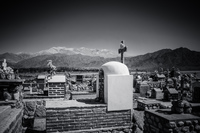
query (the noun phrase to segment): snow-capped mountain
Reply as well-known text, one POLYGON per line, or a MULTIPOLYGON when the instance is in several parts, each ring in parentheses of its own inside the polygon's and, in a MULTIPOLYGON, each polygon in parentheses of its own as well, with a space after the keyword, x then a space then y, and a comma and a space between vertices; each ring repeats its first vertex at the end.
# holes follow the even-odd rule
POLYGON ((119 56, 118 55, 117 52, 115 52, 105 49, 91 49, 83 47, 79 48, 74 48, 58 47, 52 47, 52 48, 45 50, 40 51, 32 55, 36 56, 41 55, 45 55, 58 54, 58 53, 62 54, 71 55, 78 54, 92 56, 98 56, 106 58, 115 57, 119 56))

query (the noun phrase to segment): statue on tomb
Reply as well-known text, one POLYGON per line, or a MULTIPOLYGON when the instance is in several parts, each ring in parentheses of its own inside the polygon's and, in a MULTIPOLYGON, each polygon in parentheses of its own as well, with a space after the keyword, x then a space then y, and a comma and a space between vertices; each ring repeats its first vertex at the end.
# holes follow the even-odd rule
POLYGON ((118 49, 118 53, 120 54, 121 52, 121 63, 124 63, 124 55, 123 57, 125 51, 126 52, 127 51, 127 47, 125 46, 124 41, 121 41, 120 45, 120 49, 118 49))
POLYGON ((14 75, 14 72, 12 68, 7 66, 6 59, 4 59, 4 61, 2 63, 2 70, 0 67, 0 78, 3 79, 13 79, 14 75))
POLYGON ((8 100, 12 100, 12 97, 10 93, 9 93, 7 88, 4 88, 3 95, 5 101, 7 102, 8 100))
POLYGON ((52 76, 56 74, 56 70, 58 70, 55 68, 57 67, 52 64, 52 60, 48 60, 48 64, 46 65, 50 68, 49 72, 51 77, 52 76))
POLYGON ((3 70, 6 71, 7 67, 6 59, 4 59, 4 61, 2 63, 3 70))

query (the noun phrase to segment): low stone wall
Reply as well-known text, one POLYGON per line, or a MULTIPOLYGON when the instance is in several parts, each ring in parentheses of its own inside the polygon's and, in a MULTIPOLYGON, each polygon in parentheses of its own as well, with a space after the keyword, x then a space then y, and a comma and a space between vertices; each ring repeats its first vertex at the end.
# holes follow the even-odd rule
POLYGON ((200 132, 200 117, 192 115, 193 114, 173 114, 169 113, 172 111, 169 109, 164 109, 162 110, 149 110, 145 111, 144 122, 144 133, 187 133, 195 133, 200 132))
POLYGON ((64 97, 64 93, 65 83, 50 83, 48 84, 49 88, 48 95, 50 98, 51 96, 56 97, 63 98, 64 97))
POLYGON ((85 106, 86 107, 78 107, 52 108, 48 108, 46 109, 47 113, 46 118, 46 129, 47 133, 52 132, 64 132, 68 131, 73 132, 97 132, 101 131, 110 132, 116 130, 114 131, 130 132, 131 132, 131 124, 132 126, 131 117, 131 110, 117 111, 107 112, 107 107, 105 106, 93 106, 89 107, 85 106))
POLYGON ((0 124, 0 133, 21 133, 22 131, 22 120, 23 112, 22 108, 17 109, 15 108, 11 109, 11 108, 7 110, 0 114, 1 115, 0 118, 1 119, 0 124))
POLYGON ((96 97, 96 93, 82 92, 71 92, 72 100, 81 99, 95 99, 96 97))
POLYGON ((146 110, 155 109, 159 109, 160 107, 160 103, 157 101, 143 100, 138 100, 137 103, 137 108, 140 110, 146 110))

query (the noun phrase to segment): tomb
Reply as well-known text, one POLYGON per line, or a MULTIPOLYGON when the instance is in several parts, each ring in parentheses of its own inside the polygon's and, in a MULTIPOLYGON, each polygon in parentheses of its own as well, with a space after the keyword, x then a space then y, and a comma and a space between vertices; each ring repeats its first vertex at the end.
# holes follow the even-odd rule
POLYGON ((132 109, 133 89, 133 76, 129 74, 129 71, 126 65, 122 63, 113 61, 103 64, 99 75, 99 88, 97 92, 97 97, 98 97, 103 100, 102 101, 108 105, 108 111, 115 110, 121 110, 128 109, 132 109))
POLYGON ((158 81, 164 81, 166 77, 165 76, 164 74, 156 74, 155 77, 156 77, 158 81))
POLYGON ((11 67, 7 67, 6 59, 4 59, 4 61, 2 64, 2 70, 0 66, 0 121, 0 133, 18 133, 22 132, 22 116, 23 112, 22 103, 22 88, 23 90, 22 84, 24 83, 24 79, 20 79, 19 77, 15 75, 13 70, 11 67))
POLYGON ((145 110, 156 109, 160 108, 160 102, 156 100, 150 99, 142 99, 144 100, 140 99, 138 100, 137 101, 137 109, 141 110, 145 110))
POLYGON ((46 79, 47 81, 46 77, 47 79, 46 75, 38 75, 37 80, 36 79, 38 92, 40 94, 46 94, 46 91, 45 93, 46 89, 46 79))
POLYGON ((145 81, 141 82, 139 88, 140 96, 142 97, 146 97, 147 96, 147 92, 150 90, 150 86, 146 83, 148 82, 143 82, 145 81))
POLYGON ((83 81, 83 75, 76 75, 76 82, 78 82, 82 83, 83 81))
POLYGON ((200 117, 192 115, 193 114, 172 114, 171 110, 169 109, 160 109, 158 110, 146 110, 145 113, 144 120, 145 118, 144 127, 144 133, 178 133, 185 132, 189 133, 196 132, 200 132, 200 125, 199 120, 200 122, 200 117))
POLYGON ((97 90, 96 94, 97 98, 95 99, 88 99, 66 100, 59 100, 61 99, 54 100, 50 100, 46 101, 46 132, 68 132, 66 131, 75 132, 103 132, 101 131, 107 132, 124 131, 131 132, 132 125, 133 103, 133 79, 132 75, 129 75, 129 71, 126 65, 122 63, 118 62, 109 62, 102 65, 101 69, 97 78, 97 90))
MULTIPOLYGON (((144 126, 144 133, 161 133, 159 132, 166 133, 177 133, 181 132, 194 133, 200 132, 200 125, 199 104, 197 103, 191 103, 185 100, 181 99, 179 99, 178 92, 173 88, 165 88, 164 97, 165 100, 171 101, 172 105, 171 109, 165 109, 149 110, 145 110, 145 114, 144 119, 145 119, 144 126)), ((199 86, 199 82, 198 84, 197 82, 193 84, 193 91, 196 89, 198 97, 193 97, 194 102, 198 102, 198 101, 199 93, 198 94, 199 89, 197 89, 199 86)), ((194 91, 193 93, 195 96, 194 91)))
POLYGON ((48 78, 47 85, 49 90, 48 91, 48 96, 51 97, 63 98, 64 96, 66 84, 66 79, 65 75, 53 75, 49 80, 48 78))
POLYGON ((164 100, 169 101, 173 100, 177 100, 179 97, 178 91, 176 89, 172 88, 166 88, 164 91, 164 100))
POLYGON ((151 94, 151 98, 155 98, 156 99, 162 100, 164 96, 163 90, 162 90, 159 88, 153 88, 151 94))
POLYGON ((116 130, 121 131, 128 130, 130 133, 131 129, 131 110, 108 111, 107 110, 107 104, 97 102, 90 100, 49 100, 47 101, 46 102, 46 132, 77 132, 81 133, 84 132, 103 132, 101 131, 111 132, 116 130))
POLYGON ((192 92, 193 92, 192 96, 192 100, 193 102, 197 102, 200 103, 200 82, 198 81, 197 81, 193 83, 192 86, 192 92))

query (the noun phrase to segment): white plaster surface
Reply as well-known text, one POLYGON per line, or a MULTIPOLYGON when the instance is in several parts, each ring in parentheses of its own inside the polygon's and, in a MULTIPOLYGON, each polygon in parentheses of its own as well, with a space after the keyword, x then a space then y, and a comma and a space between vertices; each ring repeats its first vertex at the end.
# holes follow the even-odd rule
POLYGON ((48 78, 48 83, 62 83, 66 82, 66 78, 65 75, 53 75, 49 80, 48 78))
POLYGON ((129 71, 128 68, 125 64, 115 61, 109 61, 111 62, 106 62, 108 63, 103 64, 101 68, 103 69, 104 73, 104 75, 108 75, 113 74, 111 75, 116 74, 125 75, 129 75, 129 71))
POLYGON ((121 110, 132 109, 133 107, 133 76, 131 75, 107 75, 107 79, 108 83, 106 83, 105 94, 107 94, 105 98, 106 102, 108 106, 108 111, 114 111, 121 110))

